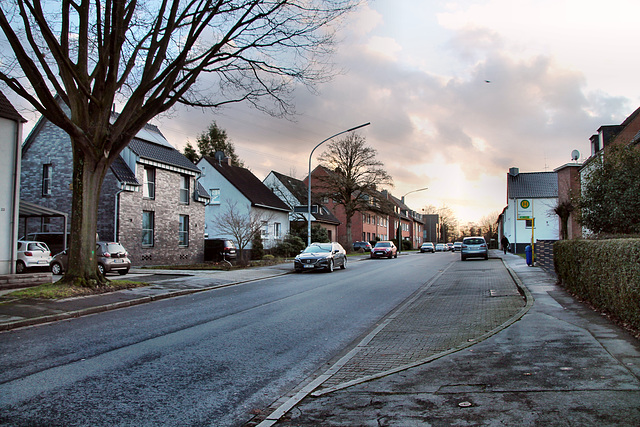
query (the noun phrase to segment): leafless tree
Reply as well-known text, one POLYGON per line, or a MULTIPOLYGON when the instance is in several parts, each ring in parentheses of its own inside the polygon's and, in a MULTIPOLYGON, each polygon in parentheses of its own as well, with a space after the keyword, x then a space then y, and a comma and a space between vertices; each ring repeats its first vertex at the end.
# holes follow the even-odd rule
POLYGON ((103 179, 113 161, 150 119, 179 103, 196 107, 216 107, 243 101, 273 115, 289 115, 293 110, 288 94, 298 85, 313 85, 332 76, 326 61, 333 45, 332 23, 357 6, 358 0, 192 0, 184 1, 94 0, 15 0, 0 2, 0 27, 11 49, 0 53, 0 80, 49 120, 70 135, 73 154, 70 266, 63 280, 90 287, 103 282, 96 274, 96 262, 92 255, 95 245, 98 200, 103 179), (116 103, 122 106, 118 117, 112 116, 112 106, 116 103))
POLYGON ((453 210, 444 204, 442 206, 438 207, 432 205, 428 205, 423 208, 423 212, 426 214, 438 214, 439 224, 440 224, 441 236, 443 242, 447 242, 453 239, 455 239, 458 233, 458 221, 453 210))
POLYGON ((267 214, 252 210, 250 205, 244 210, 235 202, 229 202, 222 213, 216 216, 213 223, 216 233, 220 235, 227 235, 232 236, 237 245, 241 264, 245 262, 244 251, 248 245, 256 236, 260 235, 262 229, 265 223, 269 223, 274 217, 267 214))
POLYGON ((377 186, 392 185, 392 180, 390 176, 383 168, 383 163, 376 159, 377 151, 366 145, 365 137, 353 132, 341 139, 331 142, 326 150, 319 157, 320 164, 328 173, 317 177, 319 183, 316 187, 316 195, 331 200, 336 204, 344 207, 346 219, 346 244, 351 247, 352 239, 352 218, 355 213, 370 211, 382 208, 380 203, 388 203, 379 194, 377 186))

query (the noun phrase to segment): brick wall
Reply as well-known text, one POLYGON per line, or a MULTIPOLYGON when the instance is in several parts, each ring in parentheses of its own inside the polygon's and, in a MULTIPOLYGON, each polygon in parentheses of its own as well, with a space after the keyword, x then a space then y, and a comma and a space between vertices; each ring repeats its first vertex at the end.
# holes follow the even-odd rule
MULTIPOLYGON (((190 203, 186 205, 179 202, 180 174, 175 172, 156 168, 156 199, 144 199, 142 190, 137 192, 124 192, 120 193, 119 214, 119 240, 128 251, 133 265, 156 265, 191 264, 204 261, 204 205, 190 197, 190 203), (153 247, 142 246, 142 211, 154 211, 154 242, 153 247), (189 244, 186 248, 178 245, 179 215, 189 215, 189 244)), ((143 182, 144 166, 138 163, 136 173, 139 182, 143 182)), ((195 179, 191 178, 190 187, 193 191, 195 184, 195 179)))

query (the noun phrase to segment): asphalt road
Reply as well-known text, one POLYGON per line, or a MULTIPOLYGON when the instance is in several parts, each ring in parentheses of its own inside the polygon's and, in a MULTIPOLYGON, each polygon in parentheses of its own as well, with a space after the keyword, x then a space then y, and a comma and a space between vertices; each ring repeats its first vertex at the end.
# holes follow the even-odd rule
POLYGON ((343 352, 351 343, 373 328, 379 320, 409 297, 432 277, 460 256, 450 253, 413 254, 390 260, 367 260, 349 263, 347 269, 330 273, 306 273, 259 281, 56 323, 0 333, 0 425, 209 425, 222 426, 241 425, 343 352))

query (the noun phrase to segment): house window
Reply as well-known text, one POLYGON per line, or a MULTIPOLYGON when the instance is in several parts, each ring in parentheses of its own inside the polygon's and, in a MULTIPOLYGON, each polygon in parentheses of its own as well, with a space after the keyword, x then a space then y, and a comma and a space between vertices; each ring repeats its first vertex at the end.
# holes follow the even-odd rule
POLYGON ((44 232, 51 232, 51 228, 52 223, 51 222, 52 218, 50 217, 42 217, 41 222, 41 231, 44 232))
POLYGON ((179 215, 179 229, 178 233, 179 241, 179 246, 188 246, 189 242, 189 215, 179 215))
POLYGON ((261 236, 262 238, 266 238, 268 235, 269 226, 267 221, 263 221, 262 223, 261 236))
POLYGON ((143 196, 144 198, 155 199, 155 190, 156 174, 155 168, 149 167, 144 167, 144 175, 143 196))
POLYGON ((42 187, 42 196, 51 196, 52 192, 51 187, 52 171, 53 167, 52 164, 43 164, 42 187))
POLYGON ((276 223, 278 222, 274 223, 274 238, 279 239, 281 238, 281 223, 276 223))
POLYGON ((142 245, 145 246, 150 247, 154 245, 154 211, 143 211, 142 222, 142 245))
POLYGON ((210 195, 211 199, 210 203, 213 204, 220 204, 220 189, 218 188, 214 188, 216 189, 210 189, 210 195))
POLYGON ((531 229, 533 225, 533 220, 529 219, 525 220, 525 225, 526 229, 531 229))
POLYGON ((364 231, 362 234, 362 241, 365 241, 366 239, 366 235, 364 231))
POLYGON ((189 204, 189 195, 190 181, 190 177, 185 175, 182 175, 180 181, 180 203, 185 204, 189 204))

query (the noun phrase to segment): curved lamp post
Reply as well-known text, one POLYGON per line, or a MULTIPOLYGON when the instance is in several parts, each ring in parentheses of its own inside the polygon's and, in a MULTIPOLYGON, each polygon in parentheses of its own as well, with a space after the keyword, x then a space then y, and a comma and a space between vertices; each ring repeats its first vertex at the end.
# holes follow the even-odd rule
POLYGON ((327 141, 335 137, 348 132, 354 131, 360 128, 370 125, 370 122, 342 131, 331 136, 327 138, 315 146, 311 152, 309 156, 308 177, 308 209, 307 211, 308 215, 307 246, 311 245, 311 163, 313 152, 321 145, 327 141))
MULTIPOLYGON (((398 226, 397 231, 398 245, 397 252, 400 253, 401 251, 402 242, 401 213, 401 208, 399 205, 398 218, 398 226)), ((402 196, 400 200, 404 205, 404 198, 409 194, 421 191, 427 190, 428 188, 429 187, 425 187, 423 188, 422 188, 410 191, 402 196)))

